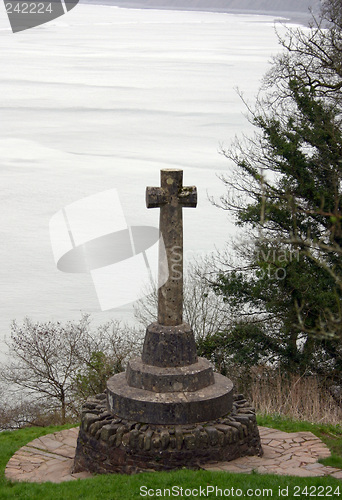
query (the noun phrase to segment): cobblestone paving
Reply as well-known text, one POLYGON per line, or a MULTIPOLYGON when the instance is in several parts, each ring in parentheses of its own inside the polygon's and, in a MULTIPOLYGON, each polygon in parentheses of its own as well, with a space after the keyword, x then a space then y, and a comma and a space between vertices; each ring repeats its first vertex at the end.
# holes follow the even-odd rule
POLYGON ((330 452, 327 446, 317 437, 310 432, 304 432, 288 433, 269 428, 259 427, 261 442, 264 453, 263 457, 243 457, 230 462, 220 462, 203 466, 207 470, 214 470, 232 472, 240 472, 249 473, 254 470, 260 473, 271 473, 281 475, 289 475, 307 477, 327 476, 328 475, 338 479, 342 479, 342 470, 335 468, 322 465, 317 462, 319 458, 325 458, 330 456, 330 452))
MULTIPOLYGON (((274 429, 259 427, 262 445, 264 452, 263 457, 244 457, 228 462, 221 462, 213 463, 203 466, 203 469, 220 471, 249 473, 254 470, 260 473, 271 473, 306 477, 323 476, 329 475, 338 479, 342 479, 342 470, 322 465, 316 461, 320 458, 330 457, 330 451, 324 443, 310 432, 285 433, 274 429)), ((72 468, 78 432, 78 427, 37 438, 16 452, 6 466, 5 474, 8 479, 14 481, 45 482, 43 481, 60 482, 91 477, 90 473, 85 472, 72 474, 72 468)))
POLYGON ((75 453, 78 432, 78 428, 74 428, 43 436, 32 441, 28 444, 17 451, 9 461, 5 470, 5 474, 8 479, 15 481, 20 481, 39 482, 50 481, 55 483, 89 477, 92 475, 85 472, 74 474, 72 472, 73 460, 75 453))

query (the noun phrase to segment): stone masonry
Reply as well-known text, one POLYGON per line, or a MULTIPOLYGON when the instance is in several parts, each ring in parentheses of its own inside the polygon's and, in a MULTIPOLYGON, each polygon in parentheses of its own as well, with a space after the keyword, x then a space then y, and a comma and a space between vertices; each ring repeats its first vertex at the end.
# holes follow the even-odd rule
POLYGON ((260 439, 254 411, 249 405, 242 395, 236 396, 231 413, 212 421, 182 425, 173 424, 167 425, 147 424, 118 417, 107 410, 106 395, 100 395, 93 399, 89 399, 83 408, 82 422, 79 434, 74 467, 74 471, 89 471, 95 473, 103 473, 118 472, 127 474, 151 470, 168 470, 178 468, 185 465, 189 468, 198 469, 203 464, 214 461, 229 461, 245 455, 261 455, 260 439))

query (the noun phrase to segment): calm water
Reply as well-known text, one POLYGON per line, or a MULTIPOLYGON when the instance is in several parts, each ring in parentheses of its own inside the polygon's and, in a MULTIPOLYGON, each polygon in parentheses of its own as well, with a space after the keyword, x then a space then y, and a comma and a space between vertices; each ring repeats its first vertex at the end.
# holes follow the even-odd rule
POLYGON ((105 6, 80 5, 55 22, 13 35, 4 12, 0 18, 1 64, 0 86, 1 114, 0 152, 1 164, 1 270, 0 339, 6 334, 11 320, 28 316, 36 320, 79 318, 82 311, 92 313, 95 323, 113 317, 125 319, 132 317, 130 307, 104 313, 100 311, 91 279, 88 275, 62 273, 56 270, 51 251, 48 227, 51 216, 67 204, 89 195, 111 188, 117 188, 128 224, 158 224, 158 211, 145 209, 145 185, 159 185, 159 169, 167 167, 184 168, 184 184, 196 184, 199 192, 198 209, 185 211, 185 247, 187 256, 209 252, 223 245, 234 231, 225 213, 210 205, 206 193, 218 196, 225 190, 216 175, 227 167, 227 161, 218 152, 220 145, 229 143, 235 135, 248 130, 243 106, 235 90, 238 86, 252 101, 271 56, 279 51, 272 17, 209 13, 121 9, 105 6))

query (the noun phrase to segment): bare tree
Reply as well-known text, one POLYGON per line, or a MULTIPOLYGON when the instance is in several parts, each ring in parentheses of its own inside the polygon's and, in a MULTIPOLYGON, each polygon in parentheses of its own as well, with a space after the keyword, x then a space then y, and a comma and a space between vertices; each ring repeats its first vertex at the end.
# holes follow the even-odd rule
POLYGON ((27 317, 22 325, 12 322, 10 339, 6 342, 9 348, 9 360, 0 371, 0 379, 10 385, 19 407, 26 408, 28 413, 32 413, 32 403, 39 406, 46 413, 59 411, 61 423, 65 423, 68 417, 77 415, 80 404, 88 395, 103 391, 108 376, 123 370, 129 356, 135 353, 139 346, 136 333, 132 333, 126 326, 122 327, 119 322, 112 321, 91 332, 89 315, 84 315, 79 322, 69 322, 64 325, 59 322, 34 323, 27 317))

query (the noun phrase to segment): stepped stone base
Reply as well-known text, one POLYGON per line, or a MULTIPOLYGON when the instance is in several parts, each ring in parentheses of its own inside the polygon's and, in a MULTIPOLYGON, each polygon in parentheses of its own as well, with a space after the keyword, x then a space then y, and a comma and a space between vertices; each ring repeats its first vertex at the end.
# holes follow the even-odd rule
POLYGON ((163 425, 140 422, 121 418, 107 410, 107 394, 101 394, 89 399, 84 405, 74 464, 74 472, 87 471, 97 473, 124 473, 128 474, 151 470, 169 470, 184 467, 196 469, 211 461, 227 461, 248 455, 263 455, 254 411, 242 395, 235 396, 232 410, 221 418, 205 422, 182 425, 173 424, 163 425))
POLYGON ((219 374, 213 374, 213 379, 215 383, 196 391, 156 392, 129 386, 127 376, 124 372, 111 377, 107 383, 107 392, 108 408, 113 414, 133 421, 157 424, 185 424, 214 419, 226 414, 231 410, 233 401, 233 383, 227 378, 219 374))
POLYGON ((209 362, 204 358, 198 358, 196 362, 185 366, 177 367, 160 367, 144 364, 141 359, 138 357, 129 361, 126 373, 126 378, 128 386, 158 393, 164 393, 180 391, 196 391, 209 386, 215 383, 213 370, 209 362))

